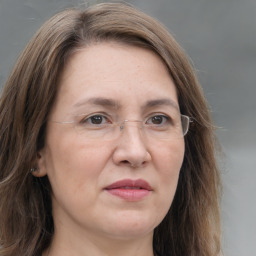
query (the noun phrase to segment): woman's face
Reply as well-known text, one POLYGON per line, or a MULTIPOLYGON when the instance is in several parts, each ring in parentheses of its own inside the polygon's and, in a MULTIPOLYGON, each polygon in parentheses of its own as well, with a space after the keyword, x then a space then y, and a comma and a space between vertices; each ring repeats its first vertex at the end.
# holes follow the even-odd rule
POLYGON ((152 236, 154 228, 161 222, 171 205, 175 192, 184 154, 184 138, 163 139, 160 134, 172 123, 168 116, 179 114, 178 100, 174 84, 160 58, 148 50, 111 42, 92 45, 77 51, 67 63, 61 78, 59 90, 55 104, 51 112, 47 128, 45 147, 38 154, 39 176, 47 175, 52 188, 53 217, 57 234, 68 230, 69 234, 84 234, 95 236, 127 239, 148 236, 152 236), (115 128, 108 125, 124 120, 140 120, 144 122, 124 122, 124 126, 115 128))

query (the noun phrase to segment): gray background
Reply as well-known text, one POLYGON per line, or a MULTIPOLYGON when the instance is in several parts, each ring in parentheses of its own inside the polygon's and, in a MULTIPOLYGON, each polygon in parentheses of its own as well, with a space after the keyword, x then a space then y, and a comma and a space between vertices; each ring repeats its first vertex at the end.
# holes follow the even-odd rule
MULTIPOLYGON (((191 58, 198 72, 198 76, 210 105, 215 123, 219 128, 217 133, 223 148, 224 156, 220 161, 222 170, 223 184, 222 216, 223 224, 223 244, 224 254, 228 256, 251 256, 256 255, 255 245, 256 241, 256 156, 256 137, 255 133, 256 127, 256 84, 255 80, 256 70, 256 0, 143 0, 128 1, 159 20, 166 25, 191 58)), ((43 22, 56 12, 70 6, 85 3, 80 0, 0 0, 0 85, 3 85, 19 53, 24 47, 30 38, 43 22)), ((101 1, 88 1, 92 3, 101 1)))

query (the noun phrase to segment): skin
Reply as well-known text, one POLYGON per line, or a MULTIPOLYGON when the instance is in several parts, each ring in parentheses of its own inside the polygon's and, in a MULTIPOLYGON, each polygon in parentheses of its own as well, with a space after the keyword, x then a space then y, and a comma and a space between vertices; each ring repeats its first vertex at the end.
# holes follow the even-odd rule
POLYGON ((175 192, 184 155, 184 139, 179 139, 168 141, 147 139, 136 125, 127 125, 118 138, 112 141, 92 140, 80 136, 73 125, 56 123, 51 121, 70 121, 75 114, 80 114, 84 111, 98 112, 107 111, 115 114, 120 120, 143 120, 152 112, 164 112, 168 107, 178 111, 178 101, 175 86, 165 66, 159 57, 149 50, 112 42, 91 45, 77 51, 68 61, 61 78, 58 95, 54 106, 51 112, 47 128, 45 146, 38 154, 38 165, 39 171, 33 175, 40 176, 48 175, 52 188, 53 215, 55 226, 55 231, 51 245, 44 255, 66 256, 71 255, 79 256, 84 255, 130 255, 153 256, 152 243, 154 229, 163 219, 171 205, 175 192), (143 179, 151 185, 152 189, 148 196, 136 201, 131 201, 111 195, 103 188, 121 179, 143 179), (88 103, 87 99, 96 98, 107 98, 113 100, 116 104, 110 107, 88 103), (158 105, 154 107, 143 107, 148 101, 168 98, 173 102, 173 106, 158 105))

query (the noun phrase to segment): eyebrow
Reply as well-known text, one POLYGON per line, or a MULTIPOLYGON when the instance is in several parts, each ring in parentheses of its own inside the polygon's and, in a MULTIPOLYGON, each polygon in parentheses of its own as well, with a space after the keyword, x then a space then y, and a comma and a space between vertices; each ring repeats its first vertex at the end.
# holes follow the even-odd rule
POLYGON ((120 103, 112 99, 100 97, 94 97, 96 98, 91 98, 82 100, 73 105, 75 106, 73 107, 79 107, 83 105, 87 105, 89 104, 101 106, 105 106, 110 108, 114 108, 116 109, 120 108, 120 103))
POLYGON ((179 110, 179 107, 176 102, 168 98, 161 98, 163 99, 150 100, 145 103, 142 108, 144 109, 157 106, 169 106, 173 107, 178 110, 179 110))
MULTIPOLYGON (((87 105, 90 104, 94 105, 103 106, 115 109, 119 109, 121 105, 120 104, 118 101, 112 99, 101 97, 96 97, 94 98, 84 99, 74 104, 74 107, 79 107, 83 105, 87 105)), ((145 103, 142 107, 142 109, 153 108, 151 107, 160 106, 170 106, 178 110, 179 110, 179 107, 176 102, 168 98, 162 98, 160 99, 150 100, 145 103)))

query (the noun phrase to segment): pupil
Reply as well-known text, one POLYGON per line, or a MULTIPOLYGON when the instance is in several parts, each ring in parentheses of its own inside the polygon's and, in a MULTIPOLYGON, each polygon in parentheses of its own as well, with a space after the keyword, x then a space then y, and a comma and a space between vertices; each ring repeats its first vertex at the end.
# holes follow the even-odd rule
POLYGON ((160 116, 156 116, 152 118, 152 123, 155 124, 161 124, 163 120, 164 119, 160 116))
POLYGON ((93 124, 101 124, 102 122, 102 117, 100 116, 95 116, 91 117, 91 120, 93 124))

